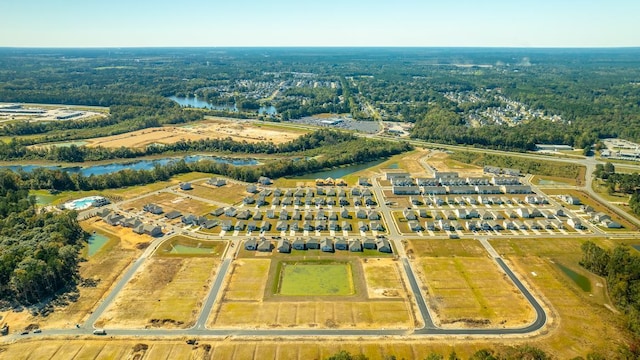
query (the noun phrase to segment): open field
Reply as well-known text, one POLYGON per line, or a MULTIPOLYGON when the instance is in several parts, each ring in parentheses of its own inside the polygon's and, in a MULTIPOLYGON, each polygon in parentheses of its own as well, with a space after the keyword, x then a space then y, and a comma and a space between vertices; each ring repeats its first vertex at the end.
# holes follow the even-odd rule
POLYGON ((426 288, 428 305, 434 310, 441 325, 445 327, 456 326, 521 327, 534 320, 535 314, 531 306, 486 252, 477 240, 410 240, 407 245, 407 252, 417 265, 418 274, 426 288))
POLYGON ((186 328, 192 325, 200 307, 200 301, 204 298, 209 286, 209 282, 219 263, 219 259, 208 257, 191 257, 187 258, 152 258, 147 261, 134 277, 119 294, 114 303, 110 306, 96 323, 96 327, 140 328, 157 327, 186 328))
POLYGON ((302 296, 349 295, 354 293, 353 280, 349 263, 321 264, 310 262, 283 262, 279 278, 278 293, 287 296, 302 296))
POLYGON ((396 261, 389 259, 370 259, 362 263, 363 268, 367 285, 367 294, 370 299, 383 298, 397 298, 395 297, 407 298, 407 293, 405 289, 398 265, 396 261))
POLYGON ((212 177, 212 175, 207 173, 193 172, 189 173, 174 176, 168 181, 157 182, 147 185, 127 187, 115 189, 106 190, 104 194, 118 196, 124 199, 130 199, 147 193, 164 189, 168 187, 178 185, 179 183, 192 181, 198 179, 212 177))
POLYGON ((404 301, 350 301, 288 302, 263 302, 257 303, 225 302, 220 305, 220 311, 211 315, 209 327, 258 327, 262 328, 273 327, 352 328, 408 328, 413 325, 408 306, 404 301))
POLYGON ((36 359, 49 360, 77 358, 90 360, 123 359, 136 359, 134 354, 141 354, 145 360, 194 359, 264 360, 269 359, 303 360, 327 358, 342 350, 355 354, 363 354, 371 360, 383 360, 394 354, 398 359, 421 359, 433 352, 447 357, 453 348, 461 359, 466 359, 481 348, 495 348, 494 344, 480 340, 450 340, 446 341, 420 340, 377 339, 373 340, 360 339, 356 340, 327 339, 321 340, 286 340, 277 338, 272 340, 200 340, 199 346, 186 345, 184 341, 175 341, 144 339, 128 340, 100 339, 51 340, 29 341, 21 342, 0 348, 0 357, 16 360, 36 359), (208 346, 212 347, 207 351, 208 346))
POLYGON ((125 208, 129 209, 133 208, 141 212, 144 205, 152 203, 161 206, 165 213, 175 210, 179 211, 184 215, 189 214, 193 214, 198 216, 207 214, 211 211, 216 208, 216 206, 191 198, 167 192, 162 192, 150 195, 126 204, 125 208))
POLYGON ((478 241, 470 239, 447 240, 435 239, 412 239, 405 243, 405 248, 408 255, 414 254, 413 255, 421 257, 449 257, 454 255, 461 257, 480 257, 487 256, 487 252, 484 248, 478 241))
POLYGON ((529 287, 533 289, 534 294, 541 294, 542 299, 548 302, 553 309, 550 313, 551 334, 542 338, 536 342, 548 349, 562 358, 569 358, 580 355, 584 355, 586 349, 594 349, 609 355, 604 358, 612 358, 616 347, 624 341, 621 317, 601 304, 594 304, 592 298, 580 289, 548 259, 531 254, 522 257, 516 256, 507 256, 507 263, 529 287))
POLYGON ((531 180, 532 184, 542 187, 565 187, 576 186, 576 179, 574 179, 559 177, 548 176, 534 175, 531 180))
POLYGON ((437 313, 438 320, 443 327, 473 326, 485 327, 521 327, 531 322, 536 318, 533 309, 523 296, 497 266, 493 260, 486 257, 454 257, 431 258, 425 257, 417 261, 422 271, 422 279, 427 288, 429 306, 437 313))
POLYGON ((124 134, 89 139, 89 146, 100 146, 109 148, 130 147, 144 147, 151 144, 171 144, 181 141, 194 141, 208 139, 219 139, 230 138, 236 141, 284 143, 295 139, 304 133, 299 130, 294 130, 265 126, 260 126, 250 122, 240 121, 231 121, 220 118, 211 118, 205 121, 181 126, 169 126, 143 129, 124 134))
POLYGON ((247 195, 245 186, 237 183, 228 183, 222 187, 218 187, 207 185, 204 181, 192 184, 193 189, 188 191, 189 194, 203 198, 227 204, 235 204, 239 202, 247 195))
POLYGON ((221 241, 205 241, 181 235, 177 235, 162 243, 155 252, 155 256, 172 257, 201 256, 221 257, 228 243, 221 241))
MULTIPOLYGON (((582 268, 579 264, 582 254, 580 247, 587 240, 583 239, 550 239, 538 238, 532 239, 491 240, 492 245, 501 256, 509 258, 514 257, 533 257, 534 253, 536 257, 546 260, 559 278, 563 278, 574 290, 587 296, 588 301, 604 306, 612 306, 611 302, 607 293, 606 280, 582 268)), ((610 248, 623 241, 594 238, 590 240, 606 248, 610 248)), ((629 244, 634 244, 638 240, 629 240, 629 244)))
POLYGON ((392 168, 404 170, 416 176, 427 176, 424 168, 418 160, 428 154, 428 150, 417 149, 413 151, 393 156, 387 160, 380 164, 364 170, 342 177, 351 186, 357 185, 359 177, 366 177, 370 178, 378 174, 381 174, 386 169, 392 168))
POLYGON ((263 298, 269 272, 270 260, 244 259, 243 260, 235 261, 233 265, 232 276, 224 293, 224 300, 232 301, 235 300, 247 300, 258 301, 263 298))

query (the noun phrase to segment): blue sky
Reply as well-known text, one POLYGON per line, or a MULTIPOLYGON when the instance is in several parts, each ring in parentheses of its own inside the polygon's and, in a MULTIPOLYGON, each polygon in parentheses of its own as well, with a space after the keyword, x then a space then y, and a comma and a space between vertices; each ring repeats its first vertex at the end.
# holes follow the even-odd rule
POLYGON ((441 1, 425 0, 397 0, 391 1, 339 0, 299 1, 287 0, 173 0, 1 0, 0 46, 51 47, 203 46, 496 46, 519 47, 579 47, 640 46, 640 1, 620 0, 601 1, 589 0, 540 0, 536 1, 476 0, 441 1))

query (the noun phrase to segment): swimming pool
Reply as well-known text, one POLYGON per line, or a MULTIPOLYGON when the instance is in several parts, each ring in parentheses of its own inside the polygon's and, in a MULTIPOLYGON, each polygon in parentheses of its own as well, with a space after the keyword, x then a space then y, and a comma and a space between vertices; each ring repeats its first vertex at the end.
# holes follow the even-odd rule
POLYGON ((71 210, 84 210, 92 206, 92 205, 96 200, 104 198, 100 196, 89 196, 91 197, 87 197, 67 202, 64 205, 65 208, 71 210))

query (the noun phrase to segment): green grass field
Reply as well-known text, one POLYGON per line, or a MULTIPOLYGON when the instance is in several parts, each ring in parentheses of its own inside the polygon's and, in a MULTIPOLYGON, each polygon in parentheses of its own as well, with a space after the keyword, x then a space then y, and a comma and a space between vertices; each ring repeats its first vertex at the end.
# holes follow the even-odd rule
POLYGON ((187 256, 192 256, 196 257, 201 256, 205 256, 220 257, 224 251, 227 243, 220 241, 204 241, 180 235, 178 235, 162 243, 156 252, 156 256, 178 256, 182 257, 187 256))
POLYGON ((314 296, 337 295, 349 295, 354 294, 354 288, 351 269, 349 263, 328 264, 306 263, 282 263, 280 278, 279 294, 290 296, 314 296))

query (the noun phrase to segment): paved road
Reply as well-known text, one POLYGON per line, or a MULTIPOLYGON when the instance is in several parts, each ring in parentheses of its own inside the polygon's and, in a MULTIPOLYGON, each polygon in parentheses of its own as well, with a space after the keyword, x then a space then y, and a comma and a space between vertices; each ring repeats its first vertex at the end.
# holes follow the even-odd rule
POLYGON ((232 259, 226 258, 222 263, 217 272, 216 277, 203 305, 200 313, 196 322, 194 326, 195 329, 205 329, 207 321, 213 307, 214 303, 217 298, 225 277, 226 277, 229 267, 231 263, 232 259))
POLYGON ((420 288, 415 277, 414 273, 409 261, 406 257, 401 259, 406 274, 409 281, 410 286, 415 298, 419 311, 424 323, 424 327, 418 330, 430 330, 437 329, 431 317, 430 313, 423 296, 420 288))

